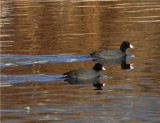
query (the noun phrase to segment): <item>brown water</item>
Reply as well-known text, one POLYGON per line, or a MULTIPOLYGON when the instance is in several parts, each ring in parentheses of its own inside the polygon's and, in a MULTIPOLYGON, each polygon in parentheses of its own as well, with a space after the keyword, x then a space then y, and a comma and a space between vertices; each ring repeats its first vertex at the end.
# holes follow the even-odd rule
POLYGON ((158 0, 111 0, 97 1, 83 0, 79 1, 73 0, 69 1, 41 0, 2 0, 1 3, 1 85, 1 122, 6 123, 51 123, 55 122, 74 123, 151 123, 160 123, 160 66, 159 62, 160 58, 160 1, 158 0), (67 71, 83 67, 90 68, 96 63, 88 55, 95 50, 108 49, 118 49, 123 40, 129 40, 136 49, 128 49, 127 63, 134 63, 134 69, 121 69, 121 64, 103 64, 107 70, 100 73, 105 77, 100 78, 100 82, 106 84, 101 90, 96 90, 91 83, 85 84, 70 84, 65 81, 62 74, 67 71))

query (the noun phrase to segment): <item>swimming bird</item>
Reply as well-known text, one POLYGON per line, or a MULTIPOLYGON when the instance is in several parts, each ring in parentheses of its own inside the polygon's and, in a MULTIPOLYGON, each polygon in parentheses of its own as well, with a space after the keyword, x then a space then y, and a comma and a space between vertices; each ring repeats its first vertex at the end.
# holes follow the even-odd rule
POLYGON ((83 68, 70 71, 66 73, 64 73, 64 75, 66 78, 79 79, 84 79, 82 80, 86 79, 84 80, 95 78, 100 76, 100 73, 98 73, 102 70, 106 70, 103 66, 102 64, 98 63, 96 63, 93 67, 92 69, 83 68))
POLYGON ((126 52, 127 48, 134 48, 132 44, 131 44, 127 41, 126 41, 122 42, 122 44, 120 45, 120 49, 118 50, 109 50, 95 51, 94 52, 90 54, 90 56, 96 58, 111 59, 117 59, 123 57, 127 56, 126 55, 126 52))

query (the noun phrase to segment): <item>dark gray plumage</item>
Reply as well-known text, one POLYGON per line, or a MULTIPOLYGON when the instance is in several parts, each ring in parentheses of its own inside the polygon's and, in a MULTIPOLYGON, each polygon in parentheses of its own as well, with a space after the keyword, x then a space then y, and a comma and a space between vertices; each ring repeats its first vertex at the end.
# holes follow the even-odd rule
POLYGON ((92 57, 98 58, 111 59, 117 59, 125 56, 126 54, 127 47, 128 48, 135 48, 127 41, 126 41, 122 42, 122 43, 119 50, 109 50, 95 51, 89 55, 92 57))
POLYGON ((93 68, 93 69, 82 68, 80 69, 70 71, 66 73, 64 73, 65 77, 69 78, 82 79, 90 79, 95 78, 99 76, 100 76, 99 70, 100 71, 101 70, 105 70, 105 68, 101 65, 103 64, 97 63, 96 63, 93 68))

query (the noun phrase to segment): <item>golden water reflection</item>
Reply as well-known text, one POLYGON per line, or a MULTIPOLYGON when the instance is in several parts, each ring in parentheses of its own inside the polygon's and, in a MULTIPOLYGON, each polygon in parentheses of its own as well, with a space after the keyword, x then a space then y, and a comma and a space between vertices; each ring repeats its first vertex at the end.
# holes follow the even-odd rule
MULTIPOLYGON (((95 50, 110 49, 119 49, 119 46, 123 40, 128 40, 135 46, 134 50, 128 49, 127 53, 135 55, 135 58, 127 59, 127 63, 134 63, 135 70, 123 70, 119 64, 104 65, 108 70, 100 73, 109 77, 99 81, 107 85, 102 90, 94 90, 93 86, 89 84, 85 85, 72 85, 62 80, 60 81, 36 82, 29 79, 22 83, 13 83, 1 85, 1 109, 3 122, 41 122, 45 123, 52 122, 138 122, 156 122, 160 121, 159 116, 159 90, 160 84, 159 70, 160 29, 160 1, 154 1, 150 0, 130 1, 111 0, 103 1, 55 1, 49 0, 45 1, 15 0, 9 1, 1 0, 1 52, 2 56, 9 55, 25 55, 29 56, 40 55, 80 54, 89 54, 95 50)), ((67 71, 83 67, 92 68, 95 62, 88 60, 73 62, 48 62, 35 64, 21 65, 17 63, 25 61, 18 61, 14 59, 2 59, 2 63, 16 63, 13 65, 0 68, 2 75, 15 75, 38 74, 51 75, 62 74, 67 71)), ((1 78, 3 82, 6 80, 1 78)))

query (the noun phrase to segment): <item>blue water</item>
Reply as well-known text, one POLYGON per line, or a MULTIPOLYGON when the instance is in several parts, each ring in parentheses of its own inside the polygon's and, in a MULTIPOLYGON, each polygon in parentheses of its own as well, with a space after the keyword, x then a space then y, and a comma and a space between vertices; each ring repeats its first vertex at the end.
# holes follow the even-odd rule
POLYGON ((91 60, 91 57, 88 55, 80 55, 64 54, 60 54, 56 55, 2 55, 1 58, 2 64, 1 62, 0 67, 14 66, 17 65, 27 65, 36 64, 50 62, 74 62, 78 61, 91 60), (5 61, 10 61, 6 63, 4 63, 2 62, 5 61))
MULTIPOLYGON (((0 63, 0 67, 4 67, 20 65, 25 65, 40 64, 48 62, 73 62, 89 60, 93 60, 95 58, 91 58, 90 55, 80 55, 64 54, 59 54, 55 55, 3 55, 1 56, 1 60, 2 62, 0 63), (8 62, 5 62, 6 61, 8 62)), ((127 54, 126 58, 131 58, 135 57, 135 56, 131 54, 127 54)))
POLYGON ((51 82, 59 80, 64 80, 64 76, 62 75, 52 75, 38 74, 22 74, 20 75, 1 75, 1 77, 5 80, 3 81, 2 79, 1 84, 10 84, 17 83, 30 82, 28 81, 33 82, 46 82, 53 81, 51 82))
MULTIPOLYGON (((42 64, 48 62, 74 62, 79 61, 92 60, 95 58, 92 58, 88 55, 80 55, 64 54, 61 54, 57 55, 22 55, 2 55, 1 58, 2 64, 1 62, 0 67, 4 68, 5 67, 15 66, 20 65, 25 65, 42 64)), ((45 82, 63 80, 65 79, 63 75, 61 74, 56 75, 38 74, 29 74, 11 75, 7 75, 3 74, 1 75, 2 81, 1 79, 1 84, 11 84, 16 83, 31 82, 45 82)), ((135 55, 129 54, 127 54, 126 58, 133 58, 134 56, 135 55)), ((107 76, 103 75, 102 74, 101 78, 105 78, 107 76)))

